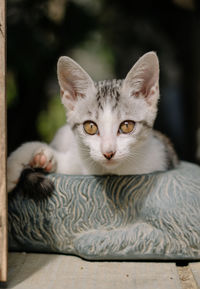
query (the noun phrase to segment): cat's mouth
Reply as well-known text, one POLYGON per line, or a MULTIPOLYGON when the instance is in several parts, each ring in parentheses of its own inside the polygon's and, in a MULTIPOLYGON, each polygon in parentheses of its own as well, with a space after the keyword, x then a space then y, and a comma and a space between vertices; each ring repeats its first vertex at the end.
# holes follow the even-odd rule
POLYGON ((119 164, 119 162, 115 159, 111 159, 109 160, 105 160, 101 162, 102 166, 106 168, 113 168, 118 166, 119 164))

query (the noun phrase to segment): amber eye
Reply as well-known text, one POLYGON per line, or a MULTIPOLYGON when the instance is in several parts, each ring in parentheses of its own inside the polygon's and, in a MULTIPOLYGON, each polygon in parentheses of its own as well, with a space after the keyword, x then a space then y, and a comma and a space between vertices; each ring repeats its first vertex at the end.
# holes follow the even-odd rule
POLYGON ((97 134, 98 130, 98 128, 96 124, 94 122, 90 121, 85 121, 87 122, 84 122, 83 126, 86 133, 92 135, 93 135, 97 134))
POLYGON ((127 134, 132 132, 134 128, 135 124, 133 121, 126 120, 128 121, 125 121, 120 124, 119 131, 121 133, 127 134))

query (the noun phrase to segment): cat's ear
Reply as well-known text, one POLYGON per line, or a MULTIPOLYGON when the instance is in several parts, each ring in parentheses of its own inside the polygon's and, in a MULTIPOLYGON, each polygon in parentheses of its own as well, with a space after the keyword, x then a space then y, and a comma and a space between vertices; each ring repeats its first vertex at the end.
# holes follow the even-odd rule
POLYGON ((152 52, 148 52, 141 57, 132 68, 127 75, 124 81, 122 89, 123 93, 125 93, 131 96, 138 98, 145 98, 146 102, 151 105, 156 105, 159 97, 159 62, 156 53, 152 52))
POLYGON ((64 105, 67 109, 73 110, 75 105, 76 101, 80 98, 86 97, 87 95, 92 93, 95 92, 95 88, 94 83, 90 77, 84 69, 78 64, 75 61, 68 57, 64 56, 63 56, 59 58, 57 66, 57 70, 58 80, 60 87, 62 101, 64 105))

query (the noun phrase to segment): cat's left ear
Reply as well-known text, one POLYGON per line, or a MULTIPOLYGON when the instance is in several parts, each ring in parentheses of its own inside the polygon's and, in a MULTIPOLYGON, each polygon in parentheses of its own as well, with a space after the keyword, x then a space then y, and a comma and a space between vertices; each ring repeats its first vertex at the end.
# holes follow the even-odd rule
POLYGON ((159 97, 159 62, 156 53, 152 52, 148 52, 141 57, 132 68, 127 75, 124 81, 122 88, 122 93, 137 98, 144 98, 149 105, 156 105, 159 97))
POLYGON ((72 59, 68 57, 64 56, 63 56, 59 58, 57 66, 57 71, 58 79, 60 87, 62 101, 65 107, 70 110, 73 110, 75 105, 79 98, 83 98, 95 92, 95 88, 94 83, 93 81, 85 70, 77 63, 72 59))

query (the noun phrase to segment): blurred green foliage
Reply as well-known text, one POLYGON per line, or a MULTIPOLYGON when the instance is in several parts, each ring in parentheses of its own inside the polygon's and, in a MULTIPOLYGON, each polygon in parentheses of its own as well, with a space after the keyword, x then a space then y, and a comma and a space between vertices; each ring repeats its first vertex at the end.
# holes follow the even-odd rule
POLYGON ((39 114, 37 121, 37 128, 42 140, 48 143, 52 140, 55 133, 58 129, 66 123, 66 117, 64 108, 62 104, 61 103, 59 95, 52 97, 49 101, 46 109, 41 111, 39 114))

